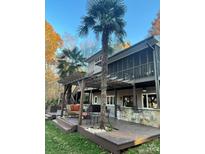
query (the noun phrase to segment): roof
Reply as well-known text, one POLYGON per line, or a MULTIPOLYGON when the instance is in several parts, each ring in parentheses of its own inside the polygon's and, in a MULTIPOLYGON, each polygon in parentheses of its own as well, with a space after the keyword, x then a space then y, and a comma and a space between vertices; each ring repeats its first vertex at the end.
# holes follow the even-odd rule
MULTIPOLYGON (((108 57, 108 63, 112 63, 112 62, 127 56, 139 51, 140 51, 148 47, 149 47, 148 44, 151 46, 156 45, 160 46, 159 45, 159 37, 152 36, 150 37, 149 37, 129 47, 119 52, 116 52, 118 53, 111 55, 113 56, 108 57)), ((86 62, 90 62, 94 60, 99 56, 102 54, 102 50, 99 51, 87 59, 86 62)))
POLYGON ((130 47, 123 50, 122 51, 115 54, 108 58, 108 64, 113 62, 122 58, 127 57, 127 56, 137 52, 141 51, 146 48, 149 48, 149 46, 153 46, 157 44, 160 41, 157 39, 153 36, 150 37, 139 42, 130 47))
POLYGON ((86 62, 90 62, 94 60, 95 58, 102 54, 102 50, 99 51, 88 58, 87 57, 86 62))

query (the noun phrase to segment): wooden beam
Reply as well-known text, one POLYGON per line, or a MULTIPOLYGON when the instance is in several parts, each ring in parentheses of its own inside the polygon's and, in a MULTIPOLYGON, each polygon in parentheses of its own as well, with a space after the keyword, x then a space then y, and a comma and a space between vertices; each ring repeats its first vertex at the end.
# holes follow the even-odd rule
POLYGON ((154 64, 154 68, 155 82, 156 91, 157 97, 157 101, 158 105, 157 108, 160 108, 160 92, 159 77, 159 66, 158 57, 159 59, 158 55, 159 49, 156 45, 153 51, 153 56, 154 64))
POLYGON ((136 87, 134 83, 133 84, 133 105, 136 110, 138 110, 138 105, 136 99, 136 87))
POLYGON ((92 90, 90 90, 89 97, 89 102, 92 106, 92 97, 93 93, 92 95, 92 90))
POLYGON ((81 91, 80 102, 80 108, 79 121, 79 125, 82 125, 82 116, 83 108, 84 94, 85 84, 84 80, 82 80, 80 86, 81 91))
POLYGON ((114 90, 115 94, 114 100, 115 110, 115 118, 117 118, 117 90, 116 89, 114 90))

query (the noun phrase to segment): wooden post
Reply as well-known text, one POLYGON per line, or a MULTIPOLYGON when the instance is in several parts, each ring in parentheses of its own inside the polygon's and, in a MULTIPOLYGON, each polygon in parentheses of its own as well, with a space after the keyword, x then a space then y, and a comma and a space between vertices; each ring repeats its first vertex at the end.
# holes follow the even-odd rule
POLYGON ((115 118, 117 118, 117 90, 116 89, 114 90, 115 94, 114 99, 115 111, 115 118))
POLYGON ((136 87, 134 82, 133 84, 133 105, 135 110, 138 110, 138 105, 136 101, 136 87))
POLYGON ((82 118, 83 108, 84 94, 85 83, 83 79, 81 82, 80 88, 81 92, 80 101, 80 108, 79 121, 79 125, 82 125, 82 118))
POLYGON ((158 61, 159 57, 157 51, 158 53, 159 49, 156 45, 153 51, 153 55, 154 65, 155 81, 155 83, 157 98, 157 102, 158 104, 157 108, 160 108, 160 92, 159 77, 159 62, 158 61))
POLYGON ((64 85, 64 88, 63 99, 61 107, 61 117, 63 117, 64 108, 66 103, 66 99, 65 96, 66 98, 66 93, 68 89, 68 85, 64 85))
POLYGON ((92 105, 92 90, 90 90, 89 100, 89 104, 92 105))

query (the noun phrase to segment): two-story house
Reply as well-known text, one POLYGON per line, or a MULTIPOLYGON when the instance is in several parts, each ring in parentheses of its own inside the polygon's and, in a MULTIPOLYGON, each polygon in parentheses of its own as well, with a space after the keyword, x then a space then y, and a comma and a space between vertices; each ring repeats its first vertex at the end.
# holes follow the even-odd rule
MULTIPOLYGON (((108 81, 107 94, 107 107, 110 111, 110 116, 119 119, 149 125, 156 127, 160 127, 160 60, 160 49, 159 40, 154 37, 150 37, 144 40, 143 40, 138 43, 115 54, 108 57, 108 73, 107 77, 108 81)), ((101 64, 102 52, 100 51, 87 59, 88 67, 88 71, 86 76, 84 77, 86 90, 85 91, 87 103, 97 104, 101 104, 101 93, 100 89, 101 77, 101 64)), ((77 80, 70 82, 71 83, 75 83, 77 80)))

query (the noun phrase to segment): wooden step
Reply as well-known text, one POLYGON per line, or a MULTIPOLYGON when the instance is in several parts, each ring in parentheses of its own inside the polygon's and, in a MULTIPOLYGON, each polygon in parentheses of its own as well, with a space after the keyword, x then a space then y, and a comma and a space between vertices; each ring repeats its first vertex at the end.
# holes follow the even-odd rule
POLYGON ((57 119, 53 120, 54 124, 63 131, 67 133, 75 131, 72 129, 72 128, 67 126, 67 127, 57 122, 59 121, 55 120, 57 119))
POLYGON ((65 132, 73 132, 77 131, 77 125, 75 125, 71 123, 70 123, 64 119, 60 117, 58 117, 52 121, 56 124, 56 126, 65 132))
POLYGON ((45 114, 45 119, 47 120, 51 120, 55 118, 53 116, 49 114, 45 114))
POLYGON ((77 126, 77 125, 72 123, 67 120, 65 120, 65 119, 61 117, 57 117, 56 119, 58 122, 59 123, 65 126, 72 127, 77 126))

